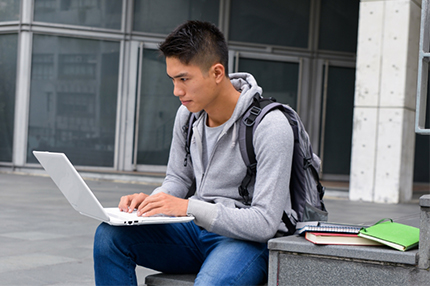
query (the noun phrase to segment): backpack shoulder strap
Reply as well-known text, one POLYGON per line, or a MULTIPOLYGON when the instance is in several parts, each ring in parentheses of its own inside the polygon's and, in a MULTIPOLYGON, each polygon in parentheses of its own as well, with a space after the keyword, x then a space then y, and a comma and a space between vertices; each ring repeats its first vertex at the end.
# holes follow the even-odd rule
MULTIPOLYGON (((254 149, 253 144, 253 135, 257 127, 261 121, 266 115, 269 112, 275 109, 280 109, 282 112, 284 108, 284 105, 275 101, 271 98, 261 98, 257 92, 254 96, 253 102, 243 116, 240 122, 239 127, 239 141, 241 154, 244 161, 247 166, 254 164, 256 161, 254 149)), ((296 124, 291 120, 289 116, 285 116, 289 121, 290 125, 296 124)))
POLYGON ((245 201, 245 204, 249 204, 249 193, 247 189, 249 184, 256 173, 256 157, 253 144, 253 135, 258 125, 268 112, 275 109, 282 109, 283 105, 274 101, 273 99, 262 98, 260 94, 256 93, 252 103, 241 119, 239 125, 239 147, 244 162, 247 167, 247 173, 245 177, 242 181, 239 187, 239 193, 245 201))
POLYGON ((190 112, 190 113, 187 120, 183 126, 182 127, 182 131, 184 132, 185 140, 185 151, 184 166, 187 166, 188 160, 188 158, 189 156, 191 161, 190 152, 190 148, 191 140, 193 132, 193 124, 196 120, 196 118, 192 112, 190 112))

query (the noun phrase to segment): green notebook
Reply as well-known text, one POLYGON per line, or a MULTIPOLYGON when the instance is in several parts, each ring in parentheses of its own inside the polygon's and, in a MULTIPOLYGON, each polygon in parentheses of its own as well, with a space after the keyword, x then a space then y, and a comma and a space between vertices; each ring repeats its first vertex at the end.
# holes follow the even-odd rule
POLYGON ((365 238, 376 241, 399 250, 404 251, 412 248, 417 246, 419 242, 419 228, 413 227, 411 226, 393 222, 392 220, 384 222, 384 219, 374 225, 367 228, 363 228, 358 235, 365 238))

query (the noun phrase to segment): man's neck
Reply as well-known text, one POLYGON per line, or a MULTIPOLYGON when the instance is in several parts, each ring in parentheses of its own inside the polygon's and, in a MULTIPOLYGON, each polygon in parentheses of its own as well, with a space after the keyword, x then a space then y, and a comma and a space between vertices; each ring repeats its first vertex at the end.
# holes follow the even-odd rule
POLYGON ((214 127, 219 126, 223 124, 228 120, 229 120, 233 113, 237 103, 240 96, 240 92, 236 90, 229 80, 227 82, 223 82, 224 86, 220 89, 220 93, 216 100, 218 101, 212 106, 210 110, 205 110, 208 115, 207 122, 208 127, 214 127))

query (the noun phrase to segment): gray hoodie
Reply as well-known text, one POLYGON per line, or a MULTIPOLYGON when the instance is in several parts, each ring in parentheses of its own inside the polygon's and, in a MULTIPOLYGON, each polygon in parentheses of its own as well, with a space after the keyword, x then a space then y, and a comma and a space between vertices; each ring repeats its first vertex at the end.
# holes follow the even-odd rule
POLYGON ((246 73, 230 74, 231 82, 241 94, 231 118, 223 125, 223 129, 208 159, 207 167, 203 168, 202 157, 202 137, 204 125, 204 111, 197 113, 198 118, 193 126, 193 135, 190 147, 191 160, 184 167, 185 149, 185 137, 182 127, 187 121, 190 112, 183 106, 179 108, 176 116, 168 166, 165 179, 161 187, 157 188, 153 193, 163 192, 182 198, 186 196, 195 177, 196 181, 196 191, 189 201, 187 214, 195 216, 195 223, 209 231, 232 238, 262 242, 274 237, 278 230, 283 231, 287 230, 281 219, 284 209, 289 214, 296 215, 291 209, 289 186, 293 147, 293 135, 291 127, 283 114, 279 111, 270 112, 261 122, 255 131, 253 141, 257 162, 257 177, 248 188, 252 202, 250 206, 245 205, 242 198, 238 192, 238 187, 246 173, 246 168, 240 153, 238 141, 238 121, 251 103, 255 93, 262 94, 262 89, 257 84, 253 76, 246 73))

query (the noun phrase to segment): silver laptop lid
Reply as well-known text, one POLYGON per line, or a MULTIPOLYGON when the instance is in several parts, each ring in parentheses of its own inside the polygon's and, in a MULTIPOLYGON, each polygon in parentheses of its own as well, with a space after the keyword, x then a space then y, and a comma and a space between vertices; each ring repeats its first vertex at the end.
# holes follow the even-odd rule
POLYGON ((84 215, 104 221, 109 221, 109 217, 104 211, 102 206, 79 174, 64 153, 60 153, 33 151, 33 153, 38 160, 60 190, 75 210, 84 215))

